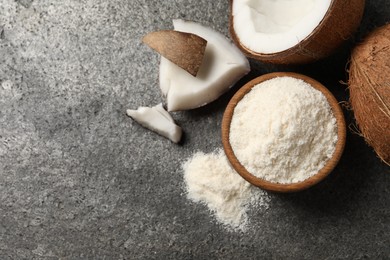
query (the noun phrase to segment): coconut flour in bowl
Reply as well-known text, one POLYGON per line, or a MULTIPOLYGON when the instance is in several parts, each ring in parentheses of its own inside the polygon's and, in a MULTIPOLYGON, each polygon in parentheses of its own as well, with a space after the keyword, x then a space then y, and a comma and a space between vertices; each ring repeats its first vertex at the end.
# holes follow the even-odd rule
POLYGON ((248 174, 257 179, 284 186, 294 186, 308 182, 312 185, 316 183, 313 178, 319 180, 328 174, 323 169, 333 169, 330 163, 333 159, 334 165, 339 161, 333 155, 342 153, 345 137, 345 125, 342 112, 333 96, 319 83, 304 76, 291 73, 286 74, 274 73, 261 76, 246 84, 232 99, 229 104, 222 123, 222 137, 225 153, 221 150, 208 154, 198 152, 186 161, 183 165, 186 194, 190 200, 205 204, 215 216, 218 221, 234 230, 246 230, 249 221, 248 213, 255 206, 257 213, 262 213, 258 210, 267 208, 270 200, 266 191, 257 187, 264 187, 251 182, 239 171, 241 167, 236 168, 238 159, 240 165, 247 169, 248 174), (226 149, 227 142, 231 148, 226 149), (232 160, 232 150, 235 158, 232 160))
POLYGON ((230 133, 229 140, 233 151, 239 162, 254 176, 273 183, 288 184, 302 182, 318 173, 332 156, 335 151, 338 139, 337 130, 337 122, 330 105, 323 93, 301 79, 286 76, 282 77, 276 77, 262 82, 252 88, 238 103, 235 108, 230 125, 230 133))

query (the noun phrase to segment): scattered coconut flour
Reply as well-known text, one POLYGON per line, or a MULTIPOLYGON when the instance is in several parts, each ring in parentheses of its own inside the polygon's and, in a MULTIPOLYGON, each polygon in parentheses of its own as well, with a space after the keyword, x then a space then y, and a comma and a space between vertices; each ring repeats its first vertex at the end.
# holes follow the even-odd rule
POLYGON ((275 183, 295 183, 300 182, 314 175, 323 167, 333 154, 338 141, 336 119, 326 98, 320 91, 315 89, 302 80, 290 77, 278 77, 261 83, 254 87, 235 107, 230 127, 230 143, 237 158, 244 167, 251 173, 256 176, 275 183))
POLYGON ((230 165, 222 149, 218 149, 213 153, 207 154, 200 152, 195 154, 183 164, 184 176, 188 198, 193 201, 205 204, 215 216, 218 221, 232 229, 244 231, 248 223, 248 219, 247 212, 250 207, 259 207, 267 209, 270 200, 265 191, 253 186, 244 180, 230 165))

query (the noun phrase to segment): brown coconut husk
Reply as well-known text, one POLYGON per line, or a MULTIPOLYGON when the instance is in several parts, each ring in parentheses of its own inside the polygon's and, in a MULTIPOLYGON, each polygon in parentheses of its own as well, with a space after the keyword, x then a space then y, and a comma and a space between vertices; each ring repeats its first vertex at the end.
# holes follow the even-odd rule
POLYGON ((368 144, 372 146, 378 155, 386 164, 390 165, 390 59, 390 25, 386 25, 370 33, 366 39, 353 50, 350 65, 349 80, 350 100, 358 127, 368 144))
POLYGON ((240 40, 236 34, 233 27, 234 17, 232 14, 232 4, 234 0, 230 0, 230 33, 232 38, 235 43, 247 56, 261 61, 278 64, 301 64, 313 62, 326 57, 333 53, 338 48, 347 40, 352 37, 360 24, 364 12, 365 0, 333 0, 329 9, 321 22, 312 33, 297 45, 291 48, 281 52, 270 54, 257 53, 249 49, 241 44, 240 40))
POLYGON ((191 74, 191 75, 196 76, 202 63, 207 43, 206 40, 194 34, 170 30, 164 30, 160 31, 152 32, 143 37, 143 42, 166 58, 191 74))

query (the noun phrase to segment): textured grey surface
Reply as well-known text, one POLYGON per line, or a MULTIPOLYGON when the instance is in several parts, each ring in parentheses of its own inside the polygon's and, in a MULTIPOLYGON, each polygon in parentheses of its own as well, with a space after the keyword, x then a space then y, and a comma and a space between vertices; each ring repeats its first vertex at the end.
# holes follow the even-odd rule
MULTIPOLYGON (((327 85, 340 101, 347 100, 347 90, 338 81, 346 79, 345 66, 351 44, 327 60, 311 65, 292 68, 266 65, 252 61, 253 72, 242 80, 234 89, 219 100, 203 108, 173 115, 186 133, 183 145, 175 145, 167 140, 142 128, 125 115, 126 108, 135 108, 141 105, 153 105, 162 101, 157 85, 159 56, 140 43, 140 38, 149 31, 171 28, 171 18, 182 18, 201 22, 227 35, 228 7, 226 0, 213 1, 101 0, 0 0, 0 259, 252 259, 256 258, 323 259, 390 258, 390 168, 382 164, 359 136, 349 133, 345 153, 338 167, 326 181, 307 191, 291 195, 270 194, 270 209, 250 212, 252 227, 245 233, 230 232, 216 223, 205 207, 189 202, 184 195, 182 173, 179 165, 195 151, 209 152, 220 146, 220 124, 223 111, 229 99, 241 84, 258 75, 271 71, 290 70, 310 75, 327 85)), ((363 23, 358 35, 364 35, 368 31, 390 20, 390 3, 385 0, 369 0, 363 23)), ((345 110, 347 118, 351 123, 351 112, 345 110)))

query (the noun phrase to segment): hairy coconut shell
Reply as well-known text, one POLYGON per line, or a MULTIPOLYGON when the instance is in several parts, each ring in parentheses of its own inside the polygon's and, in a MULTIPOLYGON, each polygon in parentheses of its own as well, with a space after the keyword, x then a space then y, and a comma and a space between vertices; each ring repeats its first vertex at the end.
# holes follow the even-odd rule
POLYGON ((160 31, 152 32, 143 37, 143 42, 166 58, 172 62, 185 70, 191 74, 191 75, 196 76, 202 63, 207 43, 206 40, 194 34, 170 30, 164 30, 160 31))
POLYGON ((374 31, 360 44, 353 50, 351 58, 349 77, 350 100, 355 116, 357 124, 366 141, 372 146, 380 158, 385 162, 390 165, 390 59, 390 25, 387 25, 374 31))
POLYGON ((320 59, 328 56, 343 44, 347 40, 352 37, 354 33, 357 29, 361 21, 364 12, 365 0, 333 0, 328 11, 320 24, 316 27, 314 31, 297 45, 284 51, 270 54, 257 53, 245 47, 240 41, 234 30, 233 24, 234 20, 234 16, 232 14, 232 5, 234 0, 230 0, 230 33, 232 38, 235 43, 247 56, 261 61, 278 64, 301 64, 313 62, 320 59))

